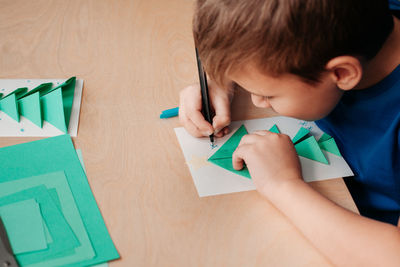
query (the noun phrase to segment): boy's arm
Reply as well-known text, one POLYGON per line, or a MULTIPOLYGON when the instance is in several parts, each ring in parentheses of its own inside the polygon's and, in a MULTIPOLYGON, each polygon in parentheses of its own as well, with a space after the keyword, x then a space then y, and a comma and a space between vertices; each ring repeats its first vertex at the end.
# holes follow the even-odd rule
POLYGON ((244 137, 233 156, 233 164, 236 169, 240 169, 245 161, 258 191, 269 200, 290 219, 295 226, 329 259, 336 265, 343 266, 399 266, 400 260, 400 228, 359 216, 335 204, 315 191, 302 180, 300 164, 293 145, 288 136, 265 131, 261 131, 244 137))

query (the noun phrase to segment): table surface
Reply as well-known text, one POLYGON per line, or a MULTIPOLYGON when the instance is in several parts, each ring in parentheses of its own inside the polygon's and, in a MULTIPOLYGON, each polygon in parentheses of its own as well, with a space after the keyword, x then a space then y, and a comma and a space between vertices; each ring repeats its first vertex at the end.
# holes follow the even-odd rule
MULTIPOLYGON (((179 89, 198 81, 191 29, 193 1, 185 0, 147 0, 125 1, 91 0, 52 1, 38 0, 12 1, 0 0, 0 78, 66 78, 75 75, 84 81, 84 87, 78 136, 74 141, 76 147, 82 149, 89 181, 109 231, 121 256, 120 260, 112 262, 112 266, 329 266, 329 262, 300 234, 290 221, 255 191, 245 192, 211 197, 199 198, 173 130, 179 123, 177 118, 162 120, 158 118, 161 110, 177 106, 179 89)), ((311 183, 311 186, 336 203, 353 211, 357 210, 341 178, 311 183)), ((233 104, 233 120, 259 118, 274 115, 270 112, 253 107, 247 93, 240 91, 233 104)), ((11 145, 37 139, 33 138, 1 138, 0 146, 11 145)))

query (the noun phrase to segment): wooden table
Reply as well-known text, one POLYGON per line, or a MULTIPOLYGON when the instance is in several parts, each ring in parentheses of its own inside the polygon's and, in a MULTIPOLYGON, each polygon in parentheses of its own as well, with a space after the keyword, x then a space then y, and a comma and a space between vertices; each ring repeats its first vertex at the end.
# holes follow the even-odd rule
MULTIPOLYGON (((85 80, 78 137, 74 139, 76 147, 82 149, 90 184, 111 235, 122 259, 114 262, 110 266, 327 266, 328 262, 294 227, 283 215, 255 191, 203 198, 199 198, 172 128, 179 126, 177 117, 161 121, 158 117, 161 110, 177 106, 179 89, 198 81, 191 30, 192 0, 158 0, 115 1, 103 0, 81 1, 53 1, 37 0, 13 1, 1 0, 0 5, 0 78, 66 78, 74 75, 85 80)), ((327 181, 311 183, 314 188, 340 205, 356 212, 356 208, 341 178, 327 181)), ((252 107, 249 96, 242 91, 233 103, 233 120, 257 118, 268 116, 268 112, 252 107)), ((36 138, 1 138, 0 147, 30 141, 36 138)))

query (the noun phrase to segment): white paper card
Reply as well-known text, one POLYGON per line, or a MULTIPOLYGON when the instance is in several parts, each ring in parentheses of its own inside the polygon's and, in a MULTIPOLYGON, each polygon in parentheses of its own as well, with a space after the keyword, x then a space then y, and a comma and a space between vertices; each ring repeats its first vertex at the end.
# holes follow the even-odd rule
MULTIPOLYGON (((6 114, 0 110, 0 137, 50 137, 65 134, 63 132, 44 120, 42 129, 24 117, 20 115, 20 122, 15 121, 6 114)), ((27 87, 29 91, 43 83, 53 82, 53 88, 66 81, 68 79, 0 79, 0 93, 6 95, 18 88, 27 87)), ((83 85, 83 80, 77 78, 75 88, 74 97, 68 129, 68 133, 73 137, 77 137, 81 101, 83 85)))
MULTIPOLYGON (((318 140, 323 133, 314 122, 308 122, 286 117, 274 117, 269 118, 239 121, 233 122, 230 127, 232 133, 222 138, 216 138, 215 143, 216 147, 212 150, 209 138, 196 138, 189 135, 183 127, 175 128, 175 132, 179 142, 197 190, 200 197, 231 193, 252 190, 256 189, 252 180, 226 170, 206 160, 220 148, 241 125, 244 124, 249 133, 259 130, 268 130, 276 123, 280 132, 289 135, 292 139, 301 127, 309 129, 312 135, 318 140)), ((351 169, 343 158, 322 150, 330 165, 328 165, 299 156, 303 177, 306 182, 325 180, 334 178, 345 177, 354 175, 351 169)))

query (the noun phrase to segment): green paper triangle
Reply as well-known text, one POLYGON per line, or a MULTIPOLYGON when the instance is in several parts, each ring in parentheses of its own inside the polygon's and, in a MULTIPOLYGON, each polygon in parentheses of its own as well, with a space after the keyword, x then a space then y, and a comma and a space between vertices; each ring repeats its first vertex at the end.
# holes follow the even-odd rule
POLYGON ((251 178, 249 173, 247 167, 245 167, 239 171, 234 169, 232 163, 232 155, 234 151, 235 151, 241 140, 244 135, 249 134, 243 124, 221 147, 218 151, 213 154, 208 160, 209 161, 227 170, 243 176, 247 178, 251 178))
POLYGON ((17 99, 20 99, 28 96, 33 94, 37 92, 40 92, 40 96, 44 95, 45 94, 51 89, 52 85, 52 83, 43 83, 33 89, 29 91, 24 93, 17 97, 17 99))
POLYGON ((239 171, 234 169, 232 163, 232 157, 228 158, 214 159, 209 159, 209 161, 227 170, 235 173, 239 175, 243 176, 247 178, 251 178, 248 170, 246 166, 244 166, 244 168, 240 170, 239 171))
POLYGON ((16 95, 14 94, 10 94, 12 95, 8 95, 0 100, 0 109, 13 119, 17 121, 18 123, 20 120, 18 110, 18 105, 16 99, 16 95))
POLYGON ((40 103, 39 92, 36 92, 36 93, 25 96, 19 100, 18 101, 18 105, 20 114, 41 128, 42 128, 42 120, 40 103))
POLYGON ((325 156, 321 150, 316 140, 313 136, 311 136, 306 139, 300 142, 295 145, 295 148, 299 156, 300 156, 313 160, 317 161, 322 163, 329 164, 325 156))
POLYGON ((340 152, 334 139, 332 138, 331 138, 327 140, 320 143, 319 142, 319 147, 324 150, 334 154, 338 156, 342 156, 340 152))
POLYGON ((268 130, 271 132, 278 133, 279 135, 280 132, 276 124, 275 124, 268 130))
POLYGON ((43 113, 43 119, 56 127, 65 133, 67 133, 67 129, 64 112, 63 104, 62 89, 58 88, 59 89, 53 90, 48 94, 41 96, 41 105, 43 113))
POLYGON ((302 141, 306 139, 310 133, 310 131, 308 129, 301 127, 297 133, 296 134, 292 141, 295 144, 302 141))
POLYGON ((215 159, 228 158, 228 157, 232 158, 232 155, 236 148, 239 144, 242 137, 248 133, 244 125, 243 125, 225 142, 217 152, 212 155, 209 159, 215 159))
POLYGON ((318 143, 321 143, 328 140, 332 138, 331 136, 325 133, 323 133, 323 134, 318 141, 318 143))
POLYGON ((17 99, 22 95, 26 93, 28 90, 28 88, 24 87, 22 88, 15 89, 14 91, 13 91, 4 96, 3 98, 5 98, 13 94, 15 95, 17 99))
POLYGON ((60 85, 52 89, 45 93, 46 94, 50 93, 60 88, 62 89, 63 109, 64 107, 65 121, 68 128, 69 124, 72 109, 74 93, 75 91, 76 77, 72 77, 70 78, 60 85))

